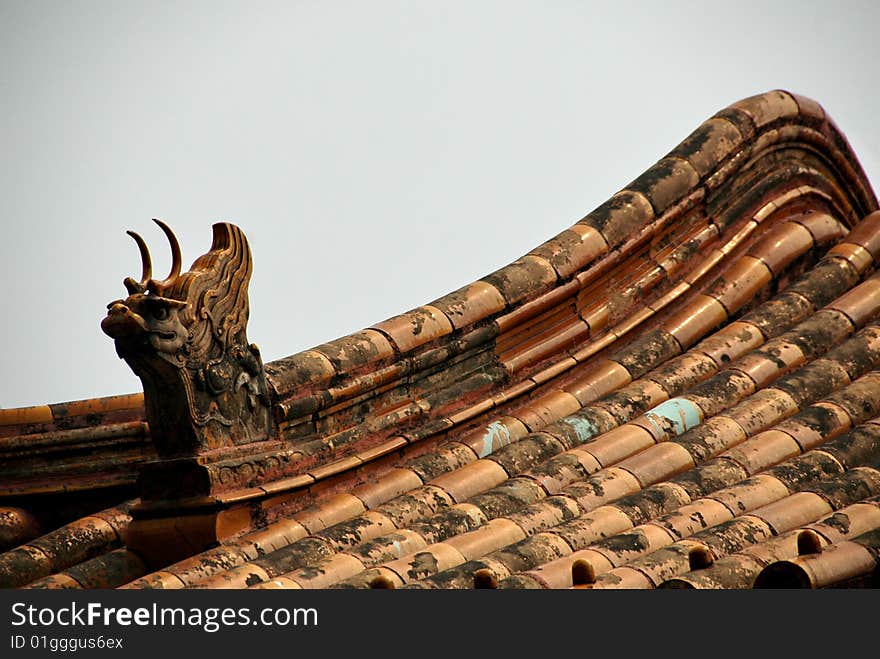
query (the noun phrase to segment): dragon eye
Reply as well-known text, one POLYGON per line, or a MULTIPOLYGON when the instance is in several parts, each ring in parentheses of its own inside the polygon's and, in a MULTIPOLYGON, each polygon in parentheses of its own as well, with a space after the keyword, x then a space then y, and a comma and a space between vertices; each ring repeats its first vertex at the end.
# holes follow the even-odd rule
POLYGON ((169 312, 167 308, 163 306, 157 306, 153 312, 153 316, 158 320, 164 320, 168 318, 169 312))

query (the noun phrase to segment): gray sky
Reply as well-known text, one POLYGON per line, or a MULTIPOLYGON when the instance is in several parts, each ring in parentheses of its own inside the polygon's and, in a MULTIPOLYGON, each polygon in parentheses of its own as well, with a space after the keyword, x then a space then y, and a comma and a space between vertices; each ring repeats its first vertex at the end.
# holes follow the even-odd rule
POLYGON ((124 230, 140 231, 152 249, 156 277, 165 277, 170 261, 166 240, 149 218, 162 217, 180 237, 185 267, 210 247, 212 222, 228 219, 244 229, 254 254, 249 338, 260 345, 266 361, 304 350, 434 299, 519 257, 586 214, 654 163, 713 113, 740 98, 779 87, 818 99, 847 135, 872 182, 880 181, 878 2, 294 2, 48 2, 0 0, 0 197, 3 209, 0 266, 4 280, 0 359, 0 407, 12 407, 139 391, 140 385, 99 327, 107 302, 125 296, 122 279, 141 273, 137 249, 124 230))

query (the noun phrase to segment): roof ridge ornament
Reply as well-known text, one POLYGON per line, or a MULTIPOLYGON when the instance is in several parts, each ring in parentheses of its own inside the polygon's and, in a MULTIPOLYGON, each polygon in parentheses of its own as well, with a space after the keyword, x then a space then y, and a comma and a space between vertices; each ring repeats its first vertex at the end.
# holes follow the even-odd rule
POLYGON ((147 419, 158 454, 164 459, 228 453, 228 449, 270 438, 273 424, 267 383, 259 348, 247 341, 246 328, 249 311, 247 290, 252 270, 251 250, 242 230, 227 222, 214 224, 211 249, 182 274, 180 244, 168 225, 155 218, 171 245, 172 263, 169 276, 161 280, 152 279, 152 262, 145 240, 133 231, 128 231, 138 246, 143 264, 140 282, 128 276, 124 281, 128 298, 111 302, 101 325, 104 332, 114 339, 118 355, 126 361, 143 383, 147 419))

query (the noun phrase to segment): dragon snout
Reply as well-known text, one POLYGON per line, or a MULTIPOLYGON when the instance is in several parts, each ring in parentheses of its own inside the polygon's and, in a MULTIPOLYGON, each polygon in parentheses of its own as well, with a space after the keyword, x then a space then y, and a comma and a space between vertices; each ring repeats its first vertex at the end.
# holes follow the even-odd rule
POLYGON ((108 305, 108 313, 101 323, 102 330, 113 339, 132 336, 147 330, 146 324, 143 318, 139 315, 135 313, 127 306, 121 302, 116 302, 108 305))

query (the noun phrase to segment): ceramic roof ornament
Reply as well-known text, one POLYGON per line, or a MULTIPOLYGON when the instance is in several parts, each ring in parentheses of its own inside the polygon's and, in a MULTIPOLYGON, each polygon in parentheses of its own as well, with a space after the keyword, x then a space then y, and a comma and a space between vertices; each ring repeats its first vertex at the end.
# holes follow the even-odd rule
POLYGON ((141 281, 126 278, 127 299, 111 302, 101 327, 115 341, 117 352, 143 381, 147 419, 157 451, 163 457, 194 455, 266 439, 271 431, 271 418, 265 374, 257 345, 247 343, 246 327, 249 311, 247 289, 252 269, 250 249, 242 230, 229 223, 214 224, 211 250, 196 260, 188 271, 181 274, 180 247, 170 227, 156 219, 170 241, 173 259, 170 275, 162 280, 152 279, 150 253, 139 235, 129 231, 139 246, 143 264, 141 281))

